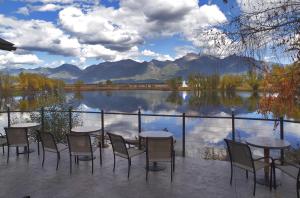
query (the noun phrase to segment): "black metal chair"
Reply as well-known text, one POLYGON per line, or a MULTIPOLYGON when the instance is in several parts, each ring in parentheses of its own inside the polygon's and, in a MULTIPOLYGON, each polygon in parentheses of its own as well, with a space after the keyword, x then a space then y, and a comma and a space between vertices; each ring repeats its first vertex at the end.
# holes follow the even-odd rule
POLYGON ((60 153, 68 148, 66 145, 62 144, 57 144, 55 140, 54 135, 48 132, 39 132, 39 137, 41 141, 42 145, 43 153, 42 167, 44 166, 45 156, 45 151, 58 154, 57 155, 57 161, 56 170, 58 170, 60 158, 60 153))
POLYGON ((17 153, 18 156, 19 154, 19 147, 23 147, 26 148, 27 152, 27 160, 29 163, 29 147, 28 132, 27 128, 13 128, 5 127, 4 130, 5 128, 7 143, 7 164, 9 160, 10 148, 11 147, 16 147, 17 153))
POLYGON ((127 148, 126 146, 126 142, 122 136, 111 133, 107 133, 110 139, 112 146, 113 151, 114 161, 113 171, 115 171, 116 157, 117 156, 124 158, 128 160, 128 177, 129 179, 131 163, 131 158, 133 157, 141 154, 144 153, 144 150, 140 150, 135 148, 127 148))
POLYGON ((171 182, 173 179, 173 173, 175 170, 175 159, 174 142, 173 137, 147 137, 146 140, 146 181, 148 180, 149 164, 149 163, 166 162, 170 162, 171 166, 171 182))
MULTIPOLYGON (((253 159, 252 153, 250 147, 246 144, 227 139, 224 139, 227 145, 228 152, 230 159, 231 171, 230 184, 232 185, 233 170, 233 166, 237 167, 241 169, 246 170, 246 175, 248 179, 248 172, 252 172, 254 175, 254 183, 253 196, 255 196, 256 186, 256 181, 257 183, 256 176, 256 171, 263 169, 266 167, 271 167, 270 172, 270 191, 272 188, 272 163, 266 163, 263 161, 258 161, 264 159, 265 159, 265 157, 261 157, 256 159, 253 159)), ((268 158, 268 159, 272 161, 272 158, 268 158)))
POLYGON ((7 140, 5 136, 1 134, 0 135, 0 146, 2 146, 2 151, 4 156, 5 151, 4 147, 7 146, 7 140))
POLYGON ((297 198, 300 198, 300 191, 299 193, 300 187, 300 165, 293 162, 285 161, 284 160, 282 161, 279 159, 274 159, 273 164, 273 169, 274 185, 274 189, 276 189, 276 172, 275 170, 276 168, 280 170, 287 175, 296 180, 296 186, 297 198), (277 162, 279 163, 276 163, 277 162))
MULTIPOLYGON (((93 175, 94 165, 94 157, 93 153, 97 150, 98 146, 93 146, 91 142, 91 138, 90 135, 81 133, 75 134, 77 133, 69 133, 71 134, 67 134, 67 138, 69 150, 70 160, 70 175, 72 172, 72 156, 75 156, 75 159, 77 159, 77 165, 78 163, 78 156, 86 156, 91 158, 92 164, 92 173, 93 175)), ((102 165, 102 161, 101 150, 100 151, 100 165, 102 165)))

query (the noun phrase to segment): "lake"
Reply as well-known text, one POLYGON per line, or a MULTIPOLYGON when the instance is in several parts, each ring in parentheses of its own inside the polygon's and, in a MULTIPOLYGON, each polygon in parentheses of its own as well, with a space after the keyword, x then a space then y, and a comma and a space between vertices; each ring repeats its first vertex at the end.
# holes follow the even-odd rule
MULTIPOLYGON (((53 104, 62 102, 74 109, 85 111, 101 111, 102 109, 106 112, 118 112, 137 113, 140 107, 142 113, 151 114, 183 115, 182 114, 190 115, 231 116, 231 111, 234 110, 234 115, 241 117, 262 118, 265 116, 257 113, 259 97, 260 98, 259 94, 254 95, 248 92, 239 92, 228 94, 219 92, 209 93, 201 93, 199 97, 190 92, 152 91, 129 91, 107 91, 73 92, 65 93, 60 100, 50 94, 43 94, 32 96, 15 96, 1 99, 0 108, 5 109, 5 104, 10 104, 11 109, 29 110, 38 109, 42 106, 50 106, 53 104)), ((231 119, 214 119, 186 118, 186 155, 203 158, 214 159, 222 158, 224 154, 224 138, 231 138, 232 130, 231 119)), ((176 140, 176 146, 177 154, 180 155, 182 150, 182 118, 147 116, 142 116, 142 131, 147 130, 167 130, 173 133, 176 140)), ((279 127, 270 121, 261 121, 235 120, 236 138, 242 140, 249 137, 256 136, 272 136, 279 137, 279 127)), ((125 136, 134 138, 138 136, 138 118, 136 115, 132 116, 118 115, 105 115, 104 123, 107 131, 117 132, 121 133, 125 136)), ((300 141, 300 124, 289 123, 285 123, 284 127, 285 133, 285 139, 291 142, 294 148, 297 148, 300 141)), ((81 125, 92 126, 101 126, 101 114, 92 114, 84 113, 79 115, 81 125)), ((30 113, 12 113, 12 120, 15 122, 30 120, 30 113)), ((0 124, 2 127, 7 125, 7 116, 5 113, 0 115, 0 124)), ((295 118, 287 118, 299 120, 296 116, 295 118)), ((257 150, 258 153, 263 151, 257 150)))

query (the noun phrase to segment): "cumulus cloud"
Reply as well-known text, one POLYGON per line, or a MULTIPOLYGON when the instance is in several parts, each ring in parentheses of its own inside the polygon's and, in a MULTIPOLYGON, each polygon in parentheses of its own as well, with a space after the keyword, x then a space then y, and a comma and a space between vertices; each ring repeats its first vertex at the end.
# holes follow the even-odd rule
MULTIPOLYGON (((18 13, 29 15, 31 11, 41 11, 39 12, 59 10, 58 23, 40 20, 20 20, 0 15, 0 35, 5 38, 13 41, 18 48, 34 51, 40 51, 67 56, 73 56, 83 61, 89 58, 93 58, 113 61, 126 58, 139 59, 139 56, 145 56, 152 57, 159 60, 172 60, 174 58, 167 54, 160 54, 149 50, 139 51, 138 49, 147 39, 162 36, 171 36, 178 35, 184 39, 192 42, 194 46, 199 47, 208 46, 213 49, 213 45, 207 45, 210 39, 200 37, 198 33, 205 27, 225 22, 226 18, 220 9, 215 5, 205 5, 199 6, 197 0, 152 0, 154 1, 142 0, 137 1, 131 0, 120 0, 118 8, 108 7, 103 6, 102 4, 98 5, 99 1, 89 0, 83 2, 78 0, 21 0, 29 4, 25 7, 19 8, 18 13), (98 6, 90 6, 87 10, 85 5, 96 5, 98 6)), ((193 52, 196 50, 190 49, 181 50, 177 49, 176 56, 183 55, 183 52, 193 52)))
POLYGON ((142 38, 138 35, 137 31, 132 30, 128 29, 122 24, 118 24, 118 22, 110 18, 110 16, 114 10, 107 8, 101 8, 91 12, 85 15, 79 8, 70 7, 63 10, 59 13, 59 19, 61 24, 64 29, 71 33, 76 35, 81 43, 90 44, 100 44, 110 49, 120 51, 127 51, 132 47, 138 44, 142 43, 142 38))
POLYGON ((45 51, 54 54, 67 55, 76 56, 80 54, 80 45, 77 39, 65 34, 62 30, 58 29, 53 23, 40 20, 18 20, 0 15, 0 34, 9 40, 13 41, 17 47, 23 49, 31 51, 45 51))
POLYGON ((152 57, 154 59, 161 61, 169 60, 173 60, 175 59, 170 56, 171 55, 157 53, 150 50, 144 50, 140 53, 143 55, 147 57, 152 57))
POLYGON ((1 53, 0 56, 0 67, 7 66, 11 66, 28 65, 34 65, 42 63, 42 59, 41 61, 36 55, 32 54, 17 54, 13 52, 8 52, 6 53, 1 53))

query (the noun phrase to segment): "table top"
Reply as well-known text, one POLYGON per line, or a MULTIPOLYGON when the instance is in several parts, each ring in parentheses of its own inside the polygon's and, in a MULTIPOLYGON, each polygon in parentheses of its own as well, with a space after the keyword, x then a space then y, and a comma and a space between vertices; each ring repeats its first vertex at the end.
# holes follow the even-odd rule
POLYGON ((92 133, 99 132, 101 131, 101 127, 93 126, 78 126, 80 127, 75 127, 71 129, 72 132, 81 133, 92 133))
POLYGON ((139 135, 139 136, 144 138, 149 137, 172 137, 173 135, 172 133, 164 131, 143 131, 145 132, 141 132, 139 135))
POLYGON ((40 126, 40 123, 31 122, 29 123, 20 123, 14 124, 9 127, 13 128, 32 128, 40 126))
POLYGON ((278 149, 282 149, 290 147, 291 144, 287 141, 285 140, 277 139, 270 137, 254 137, 246 139, 247 144, 256 147, 261 148, 278 149))

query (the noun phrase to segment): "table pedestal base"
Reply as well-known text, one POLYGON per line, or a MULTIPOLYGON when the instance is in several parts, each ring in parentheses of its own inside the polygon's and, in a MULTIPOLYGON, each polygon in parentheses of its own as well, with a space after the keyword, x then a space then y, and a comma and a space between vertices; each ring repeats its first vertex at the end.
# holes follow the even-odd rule
POLYGON ((158 171, 162 171, 162 170, 166 169, 166 166, 162 165, 158 165, 158 163, 157 162, 153 162, 153 164, 151 165, 149 165, 149 171, 154 171, 154 172, 158 171))
POLYGON ((95 155, 93 158, 90 156, 78 156, 78 160, 81 161, 90 161, 96 159, 95 155))
POLYGON ((29 151, 27 147, 24 147, 24 150, 20 152, 18 151, 17 150, 17 154, 26 154, 34 152, 34 149, 29 149, 29 151))

